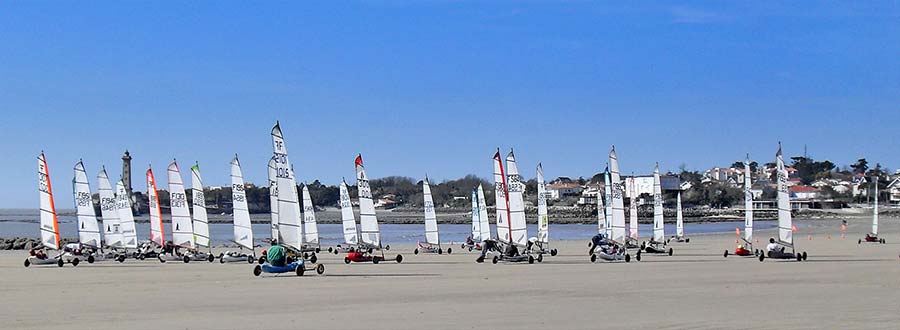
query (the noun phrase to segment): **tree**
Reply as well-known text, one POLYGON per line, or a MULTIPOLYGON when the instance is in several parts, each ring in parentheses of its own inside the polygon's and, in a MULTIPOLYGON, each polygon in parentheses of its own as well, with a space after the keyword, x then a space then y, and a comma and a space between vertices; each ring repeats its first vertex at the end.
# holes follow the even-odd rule
MULTIPOLYGON (((742 161, 736 161, 730 166, 733 168, 743 170, 744 168, 744 162, 742 161)), ((756 172, 758 168, 758 164, 756 161, 752 161, 749 165, 750 165, 750 171, 752 172, 756 172)))
POLYGON ((864 158, 862 158, 857 160, 855 164, 849 166, 853 169, 853 173, 858 174, 863 174, 867 172, 869 168, 867 160, 864 158))

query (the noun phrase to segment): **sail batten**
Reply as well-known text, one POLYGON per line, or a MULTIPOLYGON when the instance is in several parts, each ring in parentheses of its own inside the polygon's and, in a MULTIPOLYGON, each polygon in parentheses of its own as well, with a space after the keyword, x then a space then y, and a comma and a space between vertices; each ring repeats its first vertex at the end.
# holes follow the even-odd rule
POLYGON ((80 161, 74 166, 73 191, 78 223, 79 242, 83 245, 98 248, 102 245, 100 230, 92 200, 92 196, 88 179, 83 163, 80 161))
POLYGON ((253 235, 244 182, 240 162, 236 154, 231 162, 232 203, 233 207, 233 241, 237 244, 244 248, 253 249, 253 235))

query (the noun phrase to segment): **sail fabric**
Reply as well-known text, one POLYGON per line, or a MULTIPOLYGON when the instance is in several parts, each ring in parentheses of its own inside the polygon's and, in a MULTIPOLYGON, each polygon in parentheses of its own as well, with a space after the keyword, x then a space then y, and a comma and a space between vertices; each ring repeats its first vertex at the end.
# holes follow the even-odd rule
POLYGON ((610 173, 607 169, 604 176, 605 188, 605 199, 604 222, 605 234, 607 238, 612 238, 612 213, 613 209, 612 202, 612 186, 611 182, 610 173))
POLYGON ((42 244, 46 247, 55 250, 60 248, 60 240, 57 214, 55 209, 49 171, 43 151, 38 157, 38 168, 40 204, 40 224, 42 244))
POLYGON ((872 234, 877 236, 878 231, 879 209, 878 185, 878 179, 877 176, 874 180, 875 184, 875 191, 874 204, 873 213, 872 234))
POLYGON ((244 182, 240 162, 236 154, 230 163, 231 171, 233 217, 233 241, 237 244, 244 248, 253 249, 253 235, 244 182))
MULTIPOLYGON (((598 189, 597 194, 597 203, 598 229, 598 233, 601 234, 607 235, 608 228, 607 227, 607 216, 605 204, 604 200, 607 194, 602 193, 602 191, 598 189)), ((604 184, 606 181, 606 177, 604 172, 604 184)))
POLYGON ((473 240, 478 241, 484 242, 486 240, 491 239, 491 234, 490 223, 483 187, 480 183, 477 190, 478 202, 478 208, 480 227, 480 233, 481 235, 480 240, 475 240, 473 237, 473 240))
POLYGON ((496 225, 499 241, 506 243, 511 242, 511 236, 509 218, 510 218, 508 194, 507 180, 502 161, 499 151, 494 156, 493 160, 494 166, 495 198, 496 220, 496 225))
POLYGON ((125 188, 123 181, 119 180, 116 186, 116 207, 118 211, 120 223, 120 228, 122 235, 122 246, 126 248, 137 248, 138 245, 136 229, 131 201, 131 197, 125 188))
POLYGON ((342 180, 340 187, 340 199, 341 213, 344 237, 344 242, 351 245, 358 244, 358 234, 355 219, 349 194, 349 190, 345 181, 342 180))
POLYGON ((104 235, 105 243, 107 247, 114 247, 121 246, 122 240, 122 235, 120 229, 120 223, 118 211, 116 207, 116 202, 115 193, 111 185, 105 168, 102 168, 98 175, 98 191, 100 199, 101 213, 104 230, 104 235))
POLYGON ((779 147, 776 157, 777 185, 778 192, 777 196, 779 237, 780 241, 788 244, 792 244, 792 220, 790 200, 787 181, 788 177, 784 162, 780 142, 779 147))
POLYGON ((315 209, 308 187, 305 184, 302 190, 303 200, 303 229, 304 241, 306 244, 317 245, 319 244, 319 239, 315 209))
POLYGON ((80 161, 74 166, 73 189, 74 199, 76 208, 79 242, 83 245, 97 248, 101 247, 101 239, 100 230, 92 200, 92 196, 86 172, 82 161, 80 161))
POLYGON ((151 169, 148 168, 146 175, 149 209, 150 233, 150 241, 154 243, 158 246, 163 246, 165 242, 162 216, 161 215, 161 207, 159 201, 159 196, 157 187, 155 177, 151 169))
POLYGON ((271 134, 273 141, 273 155, 275 159, 278 194, 278 211, 279 243, 298 249, 301 249, 301 234, 299 202, 293 170, 289 160, 284 138, 279 123, 276 123, 272 130, 271 134))
POLYGON ((192 186, 193 226, 195 236, 195 245, 203 247, 210 247, 210 237, 208 221, 208 217, 205 200, 205 195, 203 189, 202 177, 200 176, 199 165, 196 164, 191 167, 192 181, 192 186))
POLYGON ((278 210, 278 201, 277 170, 274 156, 269 160, 268 167, 269 191, 270 200, 271 232, 271 240, 279 240, 280 238, 278 230, 278 222, 279 217, 278 210))
POLYGON ((745 210, 745 224, 744 237, 746 241, 751 242, 753 233, 753 203, 752 182, 751 183, 752 178, 749 159, 744 164, 745 169, 744 184, 745 210))
POLYGON ((629 186, 630 195, 629 214, 629 234, 631 238, 635 240, 639 238, 638 217, 637 200, 636 196, 635 183, 634 177, 632 176, 629 186))
POLYGON ((300 191, 298 191, 298 186, 296 182, 297 177, 292 164, 290 169, 291 177, 294 178, 293 185, 292 183, 291 188, 292 196, 297 196, 297 202, 290 204, 292 208, 291 214, 297 214, 296 233, 299 241, 298 246, 302 247, 305 243, 303 228, 303 215, 300 203, 300 191))
POLYGON ((626 238, 626 231, 624 201, 624 191, 621 179, 619 165, 617 155, 614 147, 612 147, 609 156, 610 167, 611 195, 611 204, 612 212, 610 224, 611 224, 611 239, 618 242, 624 242, 626 238))
POLYGON ((423 182, 423 191, 425 222, 426 242, 435 245, 440 244, 438 228, 435 210, 430 185, 426 176, 423 182))
POLYGON ((681 199, 681 191, 678 191, 676 199, 676 236, 680 237, 684 237, 684 228, 683 215, 681 199))
POLYGON ((538 241, 545 243, 549 243, 549 219, 547 201, 545 182, 541 163, 539 163, 537 169, 537 195, 538 217, 538 232, 537 237, 538 241))
POLYGON ((477 196, 477 189, 473 189, 471 193, 471 214, 472 218, 471 231, 471 237, 472 241, 480 241, 481 239, 480 224, 478 203, 477 196))
POLYGON ((372 193, 369 183, 369 179, 366 173, 361 156, 362 155, 358 155, 355 161, 355 165, 357 180, 357 185, 359 198, 360 218, 360 230, 362 242, 370 245, 377 246, 381 245, 380 232, 375 211, 372 193))
POLYGON ((653 174, 654 178, 653 195, 654 193, 654 209, 653 214, 654 218, 653 223, 653 236, 652 240, 656 242, 662 242, 664 239, 664 224, 663 205, 661 185, 659 167, 657 163, 653 174))
POLYGON ((177 162, 174 161, 168 165, 167 170, 168 185, 170 196, 170 204, 172 228, 172 234, 173 244, 184 247, 191 248, 195 248, 195 237, 190 212, 188 208, 187 197, 184 189, 184 185, 177 162))
POLYGON ((514 154, 511 150, 506 159, 507 163, 507 183, 509 206, 509 220, 512 243, 521 247, 526 247, 528 238, 527 234, 524 198, 525 184, 521 181, 521 177, 518 170, 514 154))

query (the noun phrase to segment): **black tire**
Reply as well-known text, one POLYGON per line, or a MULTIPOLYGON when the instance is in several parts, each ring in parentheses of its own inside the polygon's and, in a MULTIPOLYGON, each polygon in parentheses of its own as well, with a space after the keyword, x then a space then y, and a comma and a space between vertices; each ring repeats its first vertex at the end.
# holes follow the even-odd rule
POLYGON ((256 265, 253 270, 253 275, 256 276, 260 276, 260 275, 262 272, 261 266, 260 265, 256 265))
POLYGON ((314 254, 310 257, 309 261, 314 264, 317 263, 318 259, 316 254, 314 254))
POLYGON ((31 264, 30 260, 26 258, 24 261, 24 267, 28 268, 31 264))
POLYGON ((345 257, 344 260, 345 264, 350 264, 351 262, 350 258, 349 257, 345 257))
POLYGON ((536 260, 537 260, 538 263, 542 263, 543 259, 543 254, 539 254, 536 260))
POLYGON ((119 255, 117 259, 117 260, 119 263, 123 263, 125 261, 126 257, 125 255, 119 255))
POLYGON ((635 258, 637 261, 641 261, 641 258, 642 252, 639 250, 636 254, 635 258))
POLYGON ((318 264, 316 267, 316 272, 319 276, 320 275, 324 274, 325 270, 325 266, 322 264, 318 264))
POLYGON ((438 250, 438 254, 441 255, 443 254, 443 251, 440 247, 438 250))
POLYGON ((473 249, 474 248, 470 246, 469 248, 468 246, 468 250, 470 253, 473 249))
POLYGON ((533 264, 535 262, 535 258, 534 257, 529 255, 528 258, 528 262, 529 264, 533 264))
POLYGON ((728 257, 729 253, 729 251, 727 250, 725 250, 723 257, 726 258, 728 257))
POLYGON ((220 263, 220 264, 224 264, 225 262, 225 260, 224 259, 220 257, 219 259, 220 263))
POLYGON ((763 262, 765 259, 765 255, 761 253, 759 256, 759 258, 758 258, 760 262, 763 262))
POLYGON ((259 265, 261 265, 265 263, 266 259, 266 258, 262 256, 260 257, 259 257, 257 261, 259 265))
POLYGON ((673 252, 673 248, 669 248, 668 253, 669 256, 672 256, 674 251, 673 252))
POLYGON ((160 263, 165 263, 166 261, 163 256, 162 254, 161 254, 157 256, 157 260, 158 259, 160 263))
POLYGON ((305 253, 302 253, 302 257, 304 260, 308 260, 309 258, 309 254, 307 252, 303 252, 305 253))
POLYGON ((631 259, 631 257, 628 253, 627 255, 626 253, 625 258, 626 263, 630 263, 631 259))
POLYGON ((495 264, 497 264, 499 261, 499 257, 495 256, 492 259, 492 263, 495 264))
POLYGON ((247 256, 247 260, 249 264, 253 264, 254 262, 254 257, 252 256, 247 256))
POLYGON ((64 262, 61 257, 60 259, 57 259, 57 263, 58 267, 63 267, 64 263, 64 262))
POLYGON ((390 250, 390 245, 386 245, 384 248, 386 251, 389 250, 390 250))
POLYGON ((296 275, 299 276, 303 276, 305 272, 305 267, 302 265, 298 265, 295 270, 296 275))
POLYGON ((402 263, 403 258, 402 255, 398 254, 395 259, 396 263, 402 263))
POLYGON ((452 253, 452 248, 450 248, 448 247, 447 251, 448 255, 452 253))
POLYGON ((419 249, 415 249, 414 251, 414 255, 418 255, 419 253, 419 249))
POLYGON ((315 253, 319 253, 321 252, 321 248, 320 247, 316 247, 315 249, 315 253))
POLYGON ((379 264, 380 260, 379 257, 375 256, 376 257, 372 257, 372 263, 375 264, 379 264))
POLYGON ((335 250, 331 251, 334 255, 338 255, 339 253, 337 249, 333 249, 335 250))
POLYGON ((863 239, 859 239, 858 242, 858 244, 861 244, 862 240, 863 239))
POLYGON ((802 260, 805 261, 807 260, 807 254, 805 250, 802 254, 802 260))
POLYGON ((646 248, 646 242, 642 242, 640 246, 640 249, 643 250, 646 248))
POLYGON ((556 256, 558 254, 558 250, 557 249, 553 249, 550 251, 550 255, 552 256, 556 256))
POLYGON ((80 263, 80 259, 76 258, 74 258, 71 262, 71 265, 72 263, 73 267, 78 267, 76 266, 80 263))
POLYGON ((183 256, 183 262, 187 264, 188 263, 190 262, 190 258, 187 256, 183 256))
POLYGON ((802 254, 798 253, 796 253, 796 260, 799 261, 797 262, 802 261, 802 254))
POLYGON ((690 238, 686 238, 685 241, 685 243, 690 243, 690 238))
MULTIPOLYGON (((483 263, 484 261, 484 257, 482 256, 480 256, 476 258, 475 262, 478 263, 483 263)), ((27 260, 26 261, 27 263, 27 260)))
POLYGON ((595 263, 597 259, 597 256, 595 254, 591 254, 590 259, 592 263, 595 263))
POLYGON ((145 260, 145 255, 141 254, 139 254, 137 259, 140 260, 145 260))
POLYGON ((371 254, 373 252, 373 248, 369 248, 366 250, 368 251, 366 252, 371 254))
POLYGON ((95 257, 93 255, 89 255, 87 259, 88 263, 91 264, 95 262, 95 257))
POLYGON ((886 240, 885 239, 881 239, 881 244, 886 244, 886 240))

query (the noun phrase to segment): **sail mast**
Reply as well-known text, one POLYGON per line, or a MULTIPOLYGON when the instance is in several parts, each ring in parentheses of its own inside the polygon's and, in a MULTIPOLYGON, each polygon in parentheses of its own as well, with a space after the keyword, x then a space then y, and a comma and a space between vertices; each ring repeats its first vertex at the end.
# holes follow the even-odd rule
POLYGON ((877 236, 878 231, 879 209, 878 183, 878 178, 876 175, 874 179, 875 189, 874 206, 873 211, 872 235, 877 236))
POLYGON ((273 155, 268 162, 268 173, 269 187, 270 205, 271 227, 271 240, 275 241, 280 240, 279 231, 278 197, 277 172, 275 158, 273 155))
POLYGON ((604 222, 605 234, 607 238, 612 238, 612 213, 613 209, 612 200, 612 187, 609 169, 608 166, 604 175, 605 199, 604 222))

